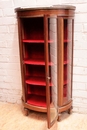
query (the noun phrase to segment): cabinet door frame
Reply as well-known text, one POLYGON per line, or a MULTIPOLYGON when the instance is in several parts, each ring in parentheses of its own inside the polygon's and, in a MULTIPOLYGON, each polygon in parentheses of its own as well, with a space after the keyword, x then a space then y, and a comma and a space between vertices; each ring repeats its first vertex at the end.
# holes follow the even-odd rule
MULTIPOLYGON (((49 65, 48 64, 49 58, 48 53, 49 55, 48 48, 48 18, 56 18, 54 17, 55 15, 50 16, 46 15, 44 15, 44 34, 45 38, 44 36, 45 44, 45 61, 46 67, 45 65, 46 69, 45 67, 46 79, 46 95, 47 109, 47 118, 48 128, 50 128, 54 125, 58 118, 58 104, 57 105, 57 114, 54 120, 51 122, 50 109, 50 98, 49 83, 49 65)), ((58 47, 58 38, 57 40, 57 49, 58 47)), ((57 17, 56 15, 57 23, 58 21, 57 17)), ((58 50, 57 53, 58 55, 58 50)), ((58 58, 57 61, 58 63, 58 58)), ((58 66, 57 69, 58 71, 58 66)), ((56 99, 58 100, 58 98, 56 99)), ((58 103, 58 101, 56 102, 58 103)), ((58 86, 57 87, 58 89, 58 86)), ((57 92, 58 94, 58 91, 57 92)))

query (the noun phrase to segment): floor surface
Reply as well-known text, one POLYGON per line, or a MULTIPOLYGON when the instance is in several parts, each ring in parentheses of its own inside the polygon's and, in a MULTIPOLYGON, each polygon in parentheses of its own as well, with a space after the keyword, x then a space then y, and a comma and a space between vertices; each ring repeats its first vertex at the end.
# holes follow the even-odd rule
MULTIPOLYGON (((26 116, 23 114, 23 110, 22 105, 6 103, 0 102, 0 130, 48 130, 47 127, 47 125, 46 114, 39 113, 31 111, 29 115, 30 116, 26 116)), ((61 118, 61 121, 60 122, 56 122, 55 125, 49 130, 87 130, 87 115, 80 114, 74 113, 73 113, 70 115, 69 115, 66 113, 64 113, 61 118)))

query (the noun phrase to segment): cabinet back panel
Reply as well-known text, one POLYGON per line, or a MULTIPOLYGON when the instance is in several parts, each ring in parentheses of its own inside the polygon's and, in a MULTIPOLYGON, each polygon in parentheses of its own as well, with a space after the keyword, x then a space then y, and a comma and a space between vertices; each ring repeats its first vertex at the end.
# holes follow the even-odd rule
POLYGON ((44 39, 44 28, 43 24, 44 26, 43 21, 43 17, 36 17, 38 18, 34 17, 33 18, 29 17, 31 18, 23 18, 22 22, 23 24, 24 32, 23 30, 24 38, 25 39, 38 40, 44 39))
POLYGON ((67 57, 67 49, 68 43, 64 43, 64 61, 68 62, 66 61, 68 60, 67 57))
POLYGON ((68 20, 66 19, 64 19, 64 40, 67 40, 68 32, 68 27, 67 29, 68 25, 68 20))
POLYGON ((41 60, 45 60, 44 57, 44 44, 39 45, 41 44, 26 44, 25 47, 25 54, 24 58, 27 59, 25 58, 34 59, 41 60))
POLYGON ((26 75, 33 77, 45 77, 45 66, 36 66, 32 65, 34 66, 30 65, 27 65, 26 68, 26 75))
POLYGON ((68 80, 67 79, 67 65, 64 65, 64 81, 68 80))
POLYGON ((46 96, 46 87, 44 86, 32 85, 28 85, 28 94, 33 94, 37 95, 46 96))
POLYGON ((64 85, 63 88, 63 97, 66 97, 67 95, 67 85, 64 85))

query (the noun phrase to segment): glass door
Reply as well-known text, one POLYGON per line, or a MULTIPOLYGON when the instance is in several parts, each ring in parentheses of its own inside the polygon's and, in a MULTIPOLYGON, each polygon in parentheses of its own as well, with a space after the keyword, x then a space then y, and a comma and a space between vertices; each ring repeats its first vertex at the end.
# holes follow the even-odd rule
POLYGON ((63 81, 63 105, 69 102, 70 100, 71 102, 71 97, 72 97, 71 93, 72 89, 71 90, 72 86, 72 62, 73 56, 72 58, 73 54, 72 49, 73 51, 72 47, 73 49, 72 33, 73 25, 72 27, 73 23, 72 25, 73 22, 72 21, 74 20, 70 19, 64 19, 63 22, 63 31, 64 29, 63 33, 64 41, 63 45, 64 43, 63 48, 64 46, 63 53, 63 74, 64 72, 63 76, 64 74, 63 81))
POLYGON ((57 80, 58 77, 56 76, 58 76, 57 71, 58 70, 57 67, 57 52, 58 54, 57 47, 58 49, 57 44, 58 46, 57 41, 57 17, 53 16, 55 17, 46 17, 45 15, 45 33, 46 37, 45 42, 45 49, 46 57, 45 55, 46 59, 46 80, 47 85, 46 90, 47 94, 46 98, 47 96, 47 110, 48 124, 48 128, 49 128, 57 121, 58 115, 58 106, 57 102, 58 103, 57 99, 58 99, 57 80))

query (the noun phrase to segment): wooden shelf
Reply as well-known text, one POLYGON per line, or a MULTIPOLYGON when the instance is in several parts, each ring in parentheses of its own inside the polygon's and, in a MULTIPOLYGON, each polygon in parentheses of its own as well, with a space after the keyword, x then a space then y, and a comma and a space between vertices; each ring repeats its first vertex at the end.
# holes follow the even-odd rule
MULTIPOLYGON (((42 40, 29 40, 23 39, 23 42, 26 43, 44 43, 46 41, 42 40)), ((53 43, 53 40, 48 40, 48 43, 53 43)))
POLYGON ((66 39, 65 38, 64 43, 72 42, 70 40, 66 39))
MULTIPOLYGON (((46 41, 42 40, 31 40, 23 39, 22 42, 25 43, 44 43, 46 41)), ((53 43, 55 41, 52 40, 48 40, 48 43, 53 43)), ((65 43, 70 42, 70 40, 65 39, 64 42, 65 43)))
POLYGON ((67 65, 69 62, 70 61, 64 61, 64 65, 67 65))
MULTIPOLYGON (((26 64, 35 65, 45 65, 45 61, 41 60, 31 59, 27 60, 24 60, 25 65, 26 64)), ((49 62, 50 67, 52 65, 54 64, 51 62, 49 62)))
POLYGON ((64 85, 68 84, 68 80, 65 80, 63 85, 64 85))
MULTIPOLYGON (((46 82, 45 78, 37 77, 29 77, 25 82, 28 84, 35 85, 39 85, 46 86, 46 82)), ((52 86, 52 83, 49 83, 49 86, 52 86)))

